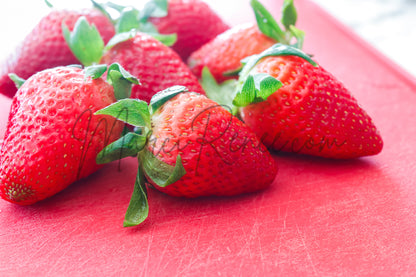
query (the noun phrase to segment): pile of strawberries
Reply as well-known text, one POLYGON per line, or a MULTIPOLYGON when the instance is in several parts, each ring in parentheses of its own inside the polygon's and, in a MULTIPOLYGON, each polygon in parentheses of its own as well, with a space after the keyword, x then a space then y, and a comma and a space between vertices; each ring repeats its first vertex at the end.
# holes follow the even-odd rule
POLYGON ((9 59, 0 64, 0 92, 13 98, 9 119, 0 154, 0 196, 6 200, 21 205, 29 205, 53 195, 79 179, 89 175, 106 163, 126 157, 138 157, 138 170, 133 193, 123 226, 134 226, 146 220, 149 211, 147 188, 151 187, 173 196, 197 197, 211 195, 233 195, 255 191, 268 187, 276 178, 277 166, 270 150, 276 155, 281 151, 285 151, 337 159, 355 158, 380 153, 383 142, 373 122, 344 85, 302 51, 304 32, 295 27, 297 14, 292 0, 284 0, 280 22, 276 21, 262 4, 255 0, 250 1, 258 23, 230 27, 201 0, 151 0, 140 10, 111 3, 101 4, 93 1, 94 8, 79 11, 53 10, 43 18, 9 59))

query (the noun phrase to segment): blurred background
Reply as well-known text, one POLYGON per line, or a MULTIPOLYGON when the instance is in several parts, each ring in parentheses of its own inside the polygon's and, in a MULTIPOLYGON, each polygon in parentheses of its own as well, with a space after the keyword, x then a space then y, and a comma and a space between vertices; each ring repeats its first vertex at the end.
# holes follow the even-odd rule
POLYGON ((416 77, 416 0, 313 0, 333 16, 356 32, 357 34, 370 43, 387 56, 394 60, 398 64, 416 77))
MULTIPOLYGON (((352 29, 360 36, 402 67, 416 78, 416 0, 308 0, 315 2, 340 21, 352 29)), ((1 45, 0 60, 5 57, 22 38, 23 34, 27 34, 31 29, 49 9, 44 3, 44 0, 16 0, 12 1, 3 1, 0 10, 0 29, 1 45)), ((84 7, 89 5, 89 0, 48 0, 57 7, 84 7)), ((227 14, 226 8, 233 8, 235 13, 235 7, 227 7, 225 0, 205 0, 222 15, 227 14)), ((134 3, 138 6, 145 1, 139 0, 132 1, 124 0, 114 0, 114 2, 125 4, 134 3)), ((244 8, 249 6, 245 3, 244 8)))

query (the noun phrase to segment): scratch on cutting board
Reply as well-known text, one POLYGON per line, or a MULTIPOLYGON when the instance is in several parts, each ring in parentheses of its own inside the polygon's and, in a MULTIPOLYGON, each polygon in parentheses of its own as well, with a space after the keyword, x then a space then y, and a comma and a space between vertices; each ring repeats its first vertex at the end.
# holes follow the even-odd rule
MULTIPOLYGON (((213 256, 214 251, 211 251, 211 250, 213 247, 211 246, 209 247, 210 251, 208 252, 209 254, 207 260, 208 261, 207 265, 211 264, 212 258, 212 254, 213 256)), ((204 268, 204 272, 203 276, 205 277, 206 276, 210 276, 211 273, 210 270, 209 266, 205 266, 204 268)))
MULTIPOLYGON (((280 232, 279 233, 278 249, 278 253, 280 256, 281 252, 282 242, 284 231, 286 227, 286 220, 288 212, 288 206, 286 206, 285 210, 285 214, 283 220, 283 225, 280 232)), ((280 206, 279 208, 279 216, 280 214, 280 206)))
MULTIPOLYGON (((257 239, 258 244, 258 248, 260 255, 261 262, 262 272, 265 272, 265 263, 266 259, 264 257, 263 253, 263 249, 261 241, 261 237, 262 237, 259 233, 259 225, 257 216, 256 215, 255 225, 256 227, 255 231, 256 233, 254 234, 257 239)), ((253 227, 254 229, 254 226, 253 227)))
POLYGON ((297 233, 300 239, 301 239, 302 245, 304 248, 307 255, 307 257, 313 270, 315 276, 319 276, 319 275, 316 269, 315 265, 312 260, 312 258, 310 254, 309 250, 305 242, 305 240, 303 236, 300 231, 298 224, 296 222, 296 225, 297 233))
MULTIPOLYGON (((53 261, 55 262, 51 263, 49 269, 48 267, 48 272, 45 272, 45 276, 52 276, 56 274, 57 270, 57 268, 61 266, 62 265, 61 261, 66 259, 67 255, 71 251, 74 246, 74 242, 72 240, 67 247, 59 248, 64 250, 63 251, 63 252, 56 256, 56 259, 50 259, 49 262, 53 261)), ((53 241, 51 240, 59 237, 64 231, 68 238, 74 237, 73 236, 73 234, 81 233, 82 229, 82 227, 80 226, 72 230, 71 232, 67 233, 68 228, 67 230, 66 226, 61 226, 58 228, 53 228, 56 230, 60 229, 61 231, 60 232, 56 232, 54 237, 49 236, 44 242, 37 250, 32 256, 33 257, 39 253, 40 253, 43 248, 47 245, 49 245, 49 241, 53 241)), ((92 256, 88 258, 83 260, 83 264, 85 264, 92 260, 92 256)), ((49 250, 49 255, 53 256, 55 254, 55 250, 53 252, 49 250)), ((34 257, 33 260, 35 259, 34 257)))
MULTIPOLYGON (((191 261, 177 274, 174 275, 177 276, 183 276, 187 273, 198 271, 199 272, 199 276, 206 276, 211 274, 210 270, 210 266, 213 261, 212 257, 215 253, 213 244, 211 245, 206 248, 205 248, 203 252, 199 251, 198 254, 198 258, 194 258, 192 255, 191 261), (205 254, 207 253, 208 255, 205 254)), ((215 262, 219 262, 218 258, 216 255, 217 261, 215 262)))
MULTIPOLYGON (((285 210, 283 218, 283 225, 279 235, 279 241, 278 246, 279 244, 278 251, 279 256, 281 252, 282 242, 283 235, 286 228, 286 223, 288 214, 289 206, 291 199, 293 189, 292 187, 289 191, 287 203, 285 206, 285 210)), ((280 205, 279 207, 279 217, 280 215, 280 205)))
POLYGON ((192 267, 196 264, 201 261, 201 257, 204 257, 205 252, 206 253, 211 253, 212 251, 212 245, 203 249, 205 250, 201 254, 200 248, 198 248, 200 240, 201 234, 203 231, 202 227, 201 229, 200 227, 196 238, 192 237, 188 239, 186 244, 188 245, 189 243, 194 246, 193 247, 192 255, 191 255, 188 263, 186 267, 181 270, 177 275, 178 276, 182 276, 186 272, 192 272, 192 267))
MULTIPOLYGON (((256 250, 259 250, 260 259, 262 260, 261 264, 263 272, 264 272, 264 265, 265 267, 264 261, 265 261, 262 247, 259 234, 259 227, 260 225, 258 221, 258 218, 256 217, 255 221, 254 221, 249 233, 245 232, 244 229, 245 226, 241 226, 242 233, 245 240, 245 243, 237 254, 237 256, 239 256, 245 253, 247 253, 252 260, 253 256, 252 247, 253 242, 258 242, 258 247, 256 247, 256 250)), ((242 259, 240 265, 239 270, 239 274, 243 274, 244 273, 243 268, 245 264, 245 259, 242 259)))
POLYGON ((172 229, 170 229, 170 233, 168 238, 165 244, 162 252, 159 257, 159 262, 156 268, 157 272, 163 272, 164 268, 161 268, 162 262, 164 262, 165 268, 167 264, 164 258, 166 254, 168 246, 170 246, 170 245, 173 240, 173 238, 176 233, 177 226, 176 223, 172 229))
POLYGON ((151 228, 151 231, 148 237, 149 237, 148 241, 148 245, 147 249, 146 258, 144 262, 143 268, 141 276, 149 276, 149 272, 150 268, 149 267, 149 263, 151 255, 150 252, 152 245, 154 234, 154 230, 155 229, 151 228))

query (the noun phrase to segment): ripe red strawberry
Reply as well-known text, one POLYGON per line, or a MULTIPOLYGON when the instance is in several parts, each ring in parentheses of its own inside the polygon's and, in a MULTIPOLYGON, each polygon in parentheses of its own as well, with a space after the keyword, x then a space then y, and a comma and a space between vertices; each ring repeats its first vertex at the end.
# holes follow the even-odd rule
POLYGON ((105 48, 100 37, 94 29, 81 17, 72 33, 64 27, 64 35, 72 51, 84 65, 100 63, 105 64, 118 63, 134 76, 137 76, 140 80, 140 85, 133 85, 131 93, 131 97, 140 99, 148 102, 155 93, 174 85, 181 85, 186 86, 196 92, 205 94, 197 79, 174 51, 151 36, 134 30, 127 32, 120 33, 112 38, 105 48), (85 43, 88 43, 89 47, 85 50, 85 43), (85 42, 85 37, 90 38, 85 42))
POLYGON ((89 22, 97 27, 105 42, 107 42, 114 34, 114 28, 110 20, 97 10, 93 9, 87 9, 83 10, 53 10, 37 24, 10 56, 0 64, 0 92, 10 97, 12 97, 17 91, 16 87, 7 74, 14 73, 25 79, 39 71, 49 68, 79 63, 66 44, 63 36, 61 28, 63 21, 71 30, 79 17, 85 16, 89 22))
POLYGON ((188 60, 188 64, 195 76, 201 77, 203 67, 208 67, 215 79, 219 82, 221 82, 227 79, 234 78, 233 76, 224 76, 224 73, 231 72, 241 67, 241 60, 248 56, 255 54, 260 53, 275 44, 275 40, 268 37, 260 32, 257 26, 252 24, 247 24, 243 25, 240 25, 226 31, 193 53, 188 60))
POLYGON ((107 162, 126 156, 137 155, 139 162, 138 175, 134 192, 126 217, 125 226, 137 225, 147 217, 147 197, 145 184, 146 180, 157 189, 170 195, 177 196, 194 197, 212 195, 233 195, 260 190, 270 185, 274 180, 277 170, 274 160, 253 132, 227 110, 213 101, 200 94, 187 92, 184 87, 176 86, 154 95, 150 103, 150 109, 143 101, 131 99, 124 99, 98 112, 98 114, 105 114, 117 116, 122 120, 139 128, 139 133, 130 133, 107 147, 98 156, 98 161, 107 162), (128 110, 128 115, 120 112, 128 110))
POLYGON ((238 108, 239 116, 257 135, 267 147, 279 151, 286 151, 333 158, 354 158, 362 156, 378 154, 382 149, 383 143, 380 135, 371 119, 341 82, 299 50, 285 45, 278 44, 258 55, 252 56, 240 73, 242 88, 237 94, 233 102, 238 108))
POLYGON ((90 68, 84 71, 79 68, 69 67, 58 67, 39 72, 32 76, 22 85, 13 99, 7 127, 0 153, 0 196, 6 200, 21 205, 28 205, 46 198, 60 191, 75 181, 88 175, 95 171, 101 166, 95 163, 96 155, 109 143, 119 138, 123 127, 121 123, 115 121, 109 116, 93 115, 94 112, 116 101, 113 87, 97 75, 92 78, 86 75, 90 68))
POLYGON ((155 25, 158 31, 162 34, 177 34, 177 41, 172 47, 180 56, 185 62, 191 53, 198 49, 203 45, 208 42, 219 34, 230 28, 206 3, 200 0, 169 0, 167 2, 168 8, 166 16, 158 17, 151 17, 149 21, 155 25))
POLYGON ((296 18, 296 11, 293 4, 293 0, 285 0, 283 5, 282 14, 282 23, 285 28, 284 32, 269 12, 256 0, 252 0, 251 3, 257 19, 257 25, 251 24, 245 24, 234 27, 226 31, 191 54, 188 60, 188 65, 197 77, 201 77, 203 67, 207 67, 218 83, 234 77, 238 74, 231 74, 235 71, 241 68, 241 60, 249 56, 260 53, 270 47, 277 42, 289 44, 294 36, 298 41, 297 47, 302 48, 303 32, 295 28, 296 18))
POLYGON ((178 196, 194 197, 210 195, 232 195, 249 192, 256 191, 270 185, 276 175, 276 168, 272 158, 260 142, 248 128, 228 111, 213 101, 201 95, 190 93, 182 93, 170 100, 152 114, 153 133, 150 138, 149 150, 161 160, 173 166, 179 154, 187 174, 179 181, 166 187, 160 187, 150 179, 157 189, 171 195, 178 196))
POLYGON ((172 47, 185 62, 191 53, 230 27, 202 0, 148 0, 143 9, 139 10, 130 6, 122 6, 109 2, 101 4, 96 3, 94 4, 111 18, 111 11, 115 10, 119 12, 119 16, 112 20, 115 24, 117 33, 129 32, 132 29, 149 34, 162 41, 167 45, 172 47))
POLYGON ((140 79, 141 85, 133 86, 131 98, 138 98, 148 102, 154 94, 171 86, 176 85, 182 85, 187 87, 193 91, 204 94, 203 90, 195 76, 190 71, 188 67, 182 61, 178 55, 171 49, 147 34, 141 33, 137 33, 133 38, 119 43, 114 46, 102 56, 101 63, 107 64, 115 62, 119 63, 129 72, 140 79))

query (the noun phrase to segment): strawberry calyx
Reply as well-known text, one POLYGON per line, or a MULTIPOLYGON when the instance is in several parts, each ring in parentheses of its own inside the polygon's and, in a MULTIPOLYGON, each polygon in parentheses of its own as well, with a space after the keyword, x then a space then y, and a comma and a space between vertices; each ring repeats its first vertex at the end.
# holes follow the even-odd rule
POLYGON ((9 77, 14 83, 18 90, 22 85, 23 85, 26 80, 20 77, 14 73, 12 73, 8 74, 9 77))
POLYGON ((168 0, 151 0, 146 3, 141 13, 140 14, 140 20, 142 21, 146 21, 151 17, 164 17, 168 15, 168 0))
POLYGON ((267 49, 260 54, 256 54, 246 58, 242 62, 244 65, 239 75, 239 86, 235 97, 232 104, 238 107, 244 107, 250 104, 266 101, 268 97, 279 89, 283 85, 280 81, 270 75, 263 73, 252 73, 252 69, 263 59, 270 56, 296 56, 302 58, 314 66, 319 66, 306 53, 295 47, 279 43, 267 49))
MULTIPOLYGON (((91 65, 84 68, 84 73, 85 77, 90 77, 93 79, 97 79, 103 76, 106 71, 107 73, 107 82, 113 86, 115 98, 118 100, 130 97, 131 93, 131 89, 133 84, 140 84, 140 81, 123 68, 120 64, 114 63, 109 66, 105 64, 91 65)), ((26 80, 11 72, 8 76, 15 84, 18 89, 24 84, 26 80)), ((76 65, 69 65, 66 67, 75 67, 82 68, 82 66, 74 64, 76 65)))
POLYGON ((265 50, 261 53, 250 56, 242 60, 243 67, 239 74, 240 80, 244 80, 256 64, 261 60, 267 57, 272 56, 297 56, 307 61, 314 66, 318 66, 316 62, 313 61, 309 55, 305 53, 301 50, 295 47, 287 45, 280 43, 278 43, 265 50))
POLYGON ((234 116, 238 113, 238 108, 246 106, 250 104, 266 101, 269 96, 279 89, 283 85, 280 81, 265 73, 250 74, 242 81, 238 81, 233 79, 225 81, 219 85, 210 72, 208 68, 204 68, 202 72, 201 84, 205 91, 208 98, 229 109, 234 116))
MULTIPOLYGON (((135 29, 130 29, 124 32, 118 33, 108 41, 107 45, 105 45, 103 40, 95 25, 94 24, 90 25, 84 15, 77 20, 77 21, 72 32, 68 28, 65 23, 62 23, 62 29, 63 35, 67 44, 74 55, 84 66, 98 65, 104 53, 109 50, 114 46, 122 42, 126 41, 135 37, 138 31, 135 29)), ((173 44, 176 40, 176 34, 175 37, 167 36, 161 40, 166 39, 166 42, 173 44)))
MULTIPOLYGON (((291 46, 298 49, 302 49, 304 40, 305 32, 295 27, 297 19, 297 12, 293 0, 284 0, 282 7, 280 25, 270 12, 257 0, 251 0, 250 3, 256 18, 257 25, 261 33, 279 43, 291 46)), ((244 65, 243 59, 242 64, 239 68, 222 73, 226 77, 238 76, 244 65)))
POLYGON ((139 80, 124 69, 121 65, 117 63, 112 63, 108 68, 107 80, 114 88, 115 96, 117 100, 131 97, 132 84, 140 84, 139 80))
POLYGON ((149 104, 151 109, 152 113, 154 113, 165 103, 172 98, 180 93, 184 92, 188 92, 187 88, 183 86, 173 86, 155 94, 152 98, 149 104))
POLYGON ((44 0, 45 4, 50 8, 54 8, 53 7, 52 3, 47 0, 44 0))
POLYGON ((125 40, 129 39, 129 36, 136 32, 141 32, 149 35, 160 41, 167 46, 171 46, 177 41, 177 34, 160 34, 154 24, 149 21, 149 17, 163 17, 167 15, 168 9, 168 5, 167 0, 151 0, 145 4, 142 11, 130 6, 124 6, 108 2, 104 4, 100 4, 94 1, 92 1, 95 7, 108 17, 114 25, 116 30, 116 34, 113 38, 111 44, 109 43, 106 48, 109 48, 109 45, 114 45, 125 40), (110 11, 115 11, 119 14, 115 20, 110 14, 110 11))
POLYGON ((295 27, 297 19, 297 12, 293 2, 293 0, 284 0, 281 13, 281 27, 279 24, 274 18, 268 10, 257 0, 251 0, 250 4, 254 12, 259 30, 265 35, 273 39, 277 42, 295 47, 301 50, 303 46, 304 36, 305 35, 303 31, 295 27))
POLYGON ((76 58, 85 66, 89 66, 94 64, 98 64, 103 54, 104 46, 104 42, 95 25, 94 24, 90 25, 84 15, 77 20, 72 33, 64 22, 62 24, 62 29, 63 35, 69 47, 76 58))
MULTIPOLYGON (((139 30, 133 28, 131 24, 126 20, 126 27, 120 27, 123 31, 118 33, 108 41, 107 45, 105 45, 103 40, 95 25, 88 22, 85 16, 81 16, 75 24, 73 31, 69 30, 65 23, 62 23, 62 29, 63 35, 67 44, 74 55, 84 66, 98 65, 104 53, 116 45, 127 40, 134 38, 139 30)), ((167 35, 153 34, 149 31, 147 33, 158 39, 166 44, 173 44, 176 40, 176 35, 167 35)), ((123 16, 128 16, 128 11, 123 16)))
POLYGON ((139 80, 124 69, 119 63, 114 63, 109 66, 104 64, 92 65, 84 68, 84 73, 86 77, 91 77, 92 79, 96 79, 102 77, 105 72, 107 72, 107 82, 114 87, 114 97, 118 100, 130 97, 133 84, 140 84, 139 80))
POLYGON ((269 75, 264 73, 260 73, 256 74, 249 74, 242 84, 241 89, 237 92, 233 101, 233 105, 239 107, 243 107, 253 103, 256 103, 266 101, 268 97, 279 89, 283 85, 280 81, 269 75))
POLYGON ((270 75, 263 73, 253 73, 252 69, 263 59, 270 56, 297 56, 304 59, 314 66, 319 66, 306 53, 295 47, 278 43, 260 53, 250 56, 242 60, 243 67, 239 74, 239 80, 227 80, 219 85, 206 67, 202 72, 201 84, 209 98, 220 104, 228 106, 235 116, 238 112, 238 108, 246 106, 255 103, 266 101, 268 97, 278 90, 283 85, 280 81, 270 75))
POLYGON ((127 209, 123 223, 123 227, 132 227, 137 225, 143 222, 147 218, 149 213, 148 196, 146 186, 146 181, 143 168, 139 163, 139 168, 137 173, 132 195, 127 209))
POLYGON ((136 179, 132 196, 125 217, 123 224, 124 227, 135 226, 141 223, 147 218, 149 209, 147 195, 146 181, 149 177, 156 184, 161 187, 165 187, 179 180, 186 172, 183 166, 181 157, 178 155, 174 166, 168 164, 160 160, 151 152, 147 146, 150 142, 149 139, 152 133, 151 118, 158 110, 165 103, 180 93, 188 92, 187 88, 180 86, 174 86, 158 93, 152 98, 149 105, 144 101, 137 99, 122 99, 96 112, 95 114, 107 115, 112 116, 126 123, 135 127, 134 132, 129 132, 119 139, 104 148, 97 156, 96 160, 98 164, 107 163, 127 157, 137 157, 139 164, 136 179))
POLYGON ((232 114, 236 115, 236 107, 232 103, 235 96, 237 92, 238 81, 234 79, 230 79, 223 82, 219 84, 211 73, 208 67, 205 66, 202 71, 200 83, 206 93, 207 97, 230 110, 232 114))

